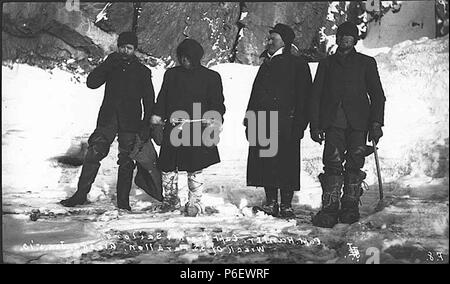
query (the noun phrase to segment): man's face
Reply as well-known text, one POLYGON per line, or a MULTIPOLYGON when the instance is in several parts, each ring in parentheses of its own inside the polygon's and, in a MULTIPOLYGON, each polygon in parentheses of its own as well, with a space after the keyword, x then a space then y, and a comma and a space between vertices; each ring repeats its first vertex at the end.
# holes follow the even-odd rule
POLYGON ((269 54, 273 54, 279 49, 284 46, 284 43, 281 37, 278 33, 273 32, 271 33, 270 33, 268 38, 267 39, 267 47, 269 54))
POLYGON ((186 56, 181 56, 179 59, 179 61, 181 65, 182 66, 187 69, 191 69, 192 68, 192 64, 186 56))
POLYGON ((345 51, 347 51, 353 48, 355 44, 355 40, 353 36, 345 35, 341 36, 338 36, 337 39, 337 45, 338 45, 340 50, 345 51))
POLYGON ((118 47, 119 51, 120 54, 126 58, 128 58, 134 55, 135 51, 134 45, 130 44, 126 44, 118 47))

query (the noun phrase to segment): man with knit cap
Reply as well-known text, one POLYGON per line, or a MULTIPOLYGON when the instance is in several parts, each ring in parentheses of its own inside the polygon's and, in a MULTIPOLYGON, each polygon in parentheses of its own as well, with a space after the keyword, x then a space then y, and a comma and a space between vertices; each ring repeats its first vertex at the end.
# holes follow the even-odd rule
POLYGON ((206 129, 221 128, 225 109, 222 82, 220 74, 201 65, 201 60, 204 54, 203 48, 196 40, 187 38, 180 43, 176 50, 179 65, 169 69, 165 72, 161 89, 158 95, 151 122, 156 125, 164 125, 163 138, 161 145, 158 167, 162 172, 163 200, 160 207, 161 212, 173 211, 181 208, 180 199, 178 195, 178 172, 183 171, 187 172, 188 200, 183 209, 184 214, 189 217, 194 217, 204 213, 202 198, 204 188, 203 169, 220 162, 218 150, 215 143, 208 144, 208 139, 204 139, 206 129), (208 113, 216 113, 215 119, 208 119, 204 116, 208 113), (176 141, 181 134, 181 140, 189 142, 179 145, 176 141))
POLYGON ((292 203, 294 192, 300 190, 300 141, 308 124, 307 111, 307 100, 309 96, 312 80, 309 65, 305 59, 291 54, 291 46, 295 38, 294 31, 287 25, 279 23, 269 30, 267 48, 260 57, 264 60, 259 69, 254 82, 247 108, 247 115, 255 114, 256 122, 252 123, 248 115, 244 121, 246 128, 246 136, 250 143, 247 164, 247 186, 264 187, 266 198, 264 205, 253 207, 254 211, 261 210, 267 214, 277 217, 288 218, 295 218, 292 203), (267 149, 267 145, 262 141, 253 142, 255 137, 265 136, 269 133, 275 133, 278 148, 275 155, 262 155, 261 151, 267 149), (265 125, 265 134, 263 128, 258 126, 265 125), (281 205, 279 201, 279 195, 280 191, 281 205), (272 116, 276 112, 276 117, 272 116))
POLYGON ((88 140, 88 150, 84 160, 77 190, 73 196, 60 202, 64 206, 70 207, 85 204, 87 200, 87 196, 95 179, 100 167, 100 161, 108 155, 110 146, 117 136, 119 145, 117 191, 117 205, 119 209, 131 210, 129 203, 129 195, 132 183, 133 172, 135 165, 133 160, 129 156, 136 142, 136 133, 144 141, 148 140, 150 135, 150 121, 151 113, 154 102, 154 92, 150 69, 140 63, 134 52, 139 44, 134 32, 124 32, 119 35, 117 43, 118 51, 109 55, 106 60, 94 69, 87 78, 87 88, 96 89, 105 84, 104 98, 98 116, 96 128, 88 140), (144 113, 142 117, 142 105, 144 113))
POLYGON ((312 219, 313 225, 321 227, 332 227, 339 222, 349 224, 356 222, 360 219, 359 210, 360 198, 363 192, 362 185, 366 175, 362 170, 366 156, 371 153, 371 148, 366 145, 367 135, 369 140, 377 143, 383 134, 385 97, 378 72, 375 58, 356 52, 354 47, 359 39, 357 26, 350 22, 345 22, 338 27, 336 38, 338 48, 335 54, 331 55, 320 61, 315 77, 309 106, 310 112, 310 134, 313 141, 321 144, 325 142, 323 154, 324 173, 319 174, 319 178, 322 188, 322 208, 312 219))

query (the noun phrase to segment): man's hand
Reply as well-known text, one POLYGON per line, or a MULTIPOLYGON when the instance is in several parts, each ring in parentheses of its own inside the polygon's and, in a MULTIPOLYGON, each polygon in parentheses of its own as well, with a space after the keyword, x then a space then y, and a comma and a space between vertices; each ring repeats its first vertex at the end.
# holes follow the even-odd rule
POLYGON ((310 132, 311 139, 315 142, 320 144, 320 146, 325 139, 325 132, 323 130, 317 129, 311 129, 310 132))
POLYGON ((119 67, 122 63, 123 62, 123 58, 121 54, 117 52, 114 52, 109 55, 108 56, 105 61, 105 64, 109 66, 108 67, 112 69, 113 68, 119 67))
POLYGON ((151 124, 164 124, 161 117, 157 115, 152 115, 150 121, 151 124))
POLYGON ((369 131, 368 141, 374 141, 377 145, 379 140, 383 135, 382 127, 380 123, 375 122, 370 126, 369 131))

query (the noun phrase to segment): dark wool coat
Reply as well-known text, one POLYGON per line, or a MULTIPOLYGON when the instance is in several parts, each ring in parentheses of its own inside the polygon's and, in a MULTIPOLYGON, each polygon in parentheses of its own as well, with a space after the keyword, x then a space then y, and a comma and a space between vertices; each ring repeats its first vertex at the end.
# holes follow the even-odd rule
POLYGON ((354 48, 345 59, 337 54, 332 55, 320 61, 313 85, 310 102, 310 128, 325 129, 329 127, 335 120, 339 104, 342 103, 342 107, 345 113, 347 121, 353 129, 358 130, 367 131, 370 123, 377 122, 383 125, 384 119, 385 95, 381 84, 376 62, 374 58, 357 52, 354 48))
MULTIPOLYGON (((216 146, 207 146, 202 143, 200 147, 192 144, 194 135, 192 122, 190 135, 191 146, 173 146, 170 141, 170 134, 175 126, 170 123, 169 120, 173 112, 181 110, 188 114, 190 119, 199 119, 193 117, 193 103, 201 103, 201 118, 206 111, 215 110, 222 116, 225 112, 224 98, 221 78, 218 73, 200 65, 190 69, 186 69, 180 66, 168 69, 165 74, 162 85, 153 113, 167 120, 165 124, 159 159, 159 166, 162 171, 171 171, 177 170, 192 172, 203 169, 209 166, 220 162, 218 150, 216 146)), ((202 133, 205 125, 199 122, 194 122, 201 125, 202 133)))
MULTIPOLYGON (((274 186, 282 189, 300 190, 300 140, 308 123, 306 108, 312 82, 309 65, 306 60, 288 53, 277 55, 269 61, 266 52, 261 57, 266 57, 265 61, 260 67, 254 82, 247 110, 258 111, 265 111, 267 125, 269 125, 269 111, 278 111, 278 153, 272 157, 260 157, 260 150, 270 148, 259 145, 249 147, 247 170, 247 186, 274 186)), ((249 129, 247 124, 247 134, 249 129)))
POLYGON ((142 119, 142 104, 144 108, 144 122, 149 123, 152 107, 154 103, 154 90, 151 78, 151 73, 150 69, 140 63, 138 59, 134 56, 128 61, 124 61, 118 53, 113 53, 108 56, 106 60, 93 70, 87 77, 87 86, 92 89, 95 89, 106 83, 104 94, 104 98, 98 114, 97 127, 107 127, 118 123, 119 131, 128 132, 138 132, 143 124, 142 119))

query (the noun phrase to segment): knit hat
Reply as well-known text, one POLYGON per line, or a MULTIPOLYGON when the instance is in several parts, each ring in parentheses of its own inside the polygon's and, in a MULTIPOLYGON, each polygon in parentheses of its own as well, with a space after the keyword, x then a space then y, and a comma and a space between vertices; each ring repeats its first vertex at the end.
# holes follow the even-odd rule
POLYGON ((293 30, 288 26, 284 24, 278 23, 268 32, 271 33, 278 33, 281 37, 286 47, 293 43, 295 36, 295 34, 293 30))
POLYGON ((187 38, 187 39, 183 40, 178 46, 176 51, 177 55, 179 58, 183 56, 187 57, 191 63, 195 66, 196 66, 200 65, 200 61, 204 54, 204 51, 202 47, 196 40, 187 38))
POLYGON ((342 36, 351 36, 356 40, 360 39, 359 38, 359 31, 357 27, 354 23, 350 22, 345 22, 338 26, 336 35, 337 37, 342 36))
POLYGON ((130 44, 132 44, 135 48, 136 49, 138 45, 138 40, 136 34, 133 32, 123 32, 121 33, 120 33, 117 44, 119 47, 123 45, 130 44))

